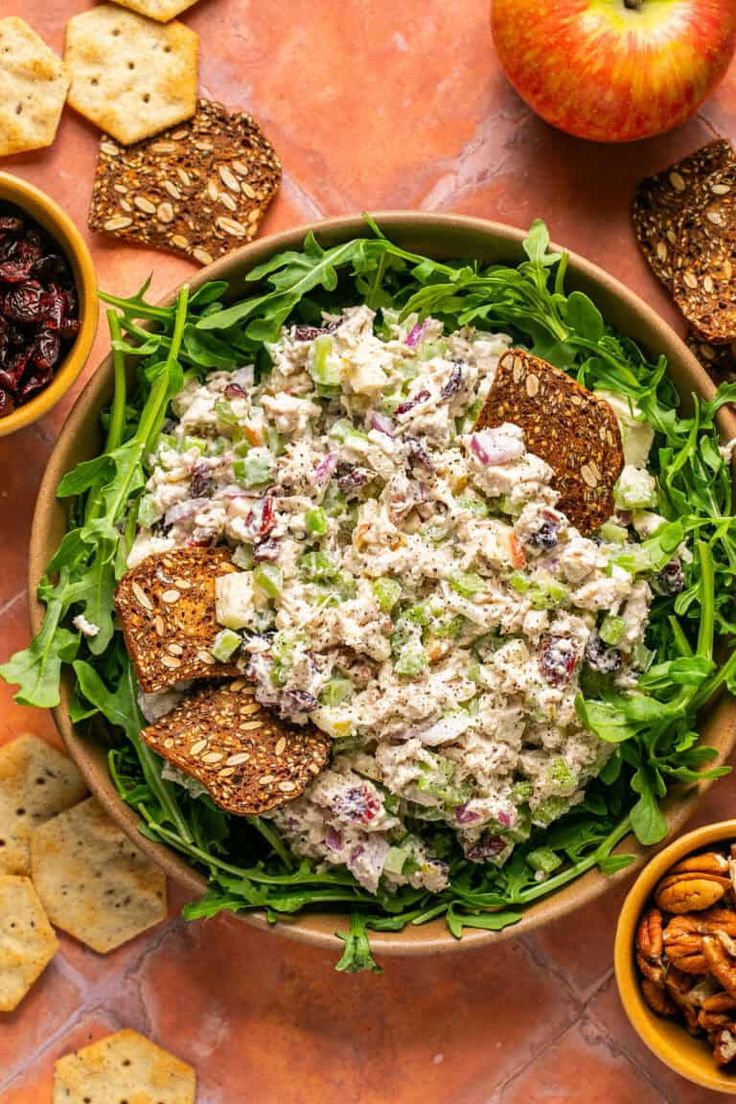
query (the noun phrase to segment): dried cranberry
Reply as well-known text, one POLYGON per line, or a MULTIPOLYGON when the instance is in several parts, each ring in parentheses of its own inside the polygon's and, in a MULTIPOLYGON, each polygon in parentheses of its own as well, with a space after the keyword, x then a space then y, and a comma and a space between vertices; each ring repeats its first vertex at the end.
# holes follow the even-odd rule
POLYGON ((15 408, 15 404, 13 398, 10 393, 0 387, 0 417, 1 417, 11 414, 15 408))
POLYGON ((333 801, 333 807, 335 811, 341 818, 363 824, 367 824, 374 820, 381 810, 381 804, 374 792, 365 785, 352 787, 336 796, 333 801))
POLYGON ((455 362, 452 372, 447 382, 443 387, 440 394, 441 400, 446 401, 452 398, 461 388, 463 381, 463 373, 462 364, 455 362))
POLYGON ((589 639, 586 649, 585 659, 588 666, 592 669, 604 674, 613 673, 621 669, 623 661, 621 652, 617 649, 606 646, 598 634, 593 634, 589 639))
POLYGON ((540 672, 545 680, 553 686, 562 686, 567 684, 570 680, 578 659, 577 647, 571 638, 548 635, 542 638, 539 665, 540 672))
POLYGON ((279 711, 282 717, 300 713, 309 713, 315 710, 318 706, 318 701, 316 697, 310 693, 302 690, 295 689, 285 691, 281 694, 279 702, 279 711))
POLYGON ((349 495, 363 486, 370 480, 370 473, 364 469, 345 461, 339 460, 335 469, 339 488, 345 494, 349 495))
POLYGON ((66 321, 68 313, 68 304, 66 296, 56 285, 51 285, 49 292, 43 297, 42 306, 43 322, 50 329, 61 329, 66 321))
POLYGON ((59 280, 68 279, 68 271, 67 264, 64 258, 54 252, 40 256, 33 264, 33 274, 38 277, 45 280, 59 280))
POLYGON ((526 538, 525 543, 531 547, 547 551, 552 549, 557 545, 560 525, 560 520, 551 515, 546 515, 537 528, 531 532, 526 538))
POLYGON ((253 552, 254 560, 258 562, 270 561, 274 561, 278 559, 280 552, 280 546, 278 540, 268 539, 260 542, 254 545, 253 552))
POLYGON ((262 538, 272 530, 276 523, 276 519, 274 510, 273 499, 269 494, 263 500, 262 506, 261 519, 258 531, 258 536, 262 538))
POLYGON ((9 259, 0 264, 0 282, 13 284, 17 283, 21 283, 27 280, 31 274, 32 264, 31 260, 20 260, 9 259))
POLYGON ((23 230, 23 222, 20 218, 9 216, 0 217, 0 234, 6 234, 16 236, 23 230))
POLYGON ((40 331, 36 336, 31 355, 33 364, 39 369, 50 372, 58 361, 60 353, 60 339, 59 335, 50 331, 40 331))
POLYGON ((665 595, 673 595, 682 591, 685 585, 685 581, 684 572, 681 564, 678 559, 673 559, 655 576, 654 585, 658 593, 665 595))
POLYGON ((30 350, 12 353, 7 359, 2 369, 0 369, 0 386, 11 393, 16 394, 20 385, 21 380, 28 366, 31 354, 30 350))
POLYGON ((42 307, 43 289, 37 281, 28 281, 15 287, 5 295, 4 312, 7 317, 24 324, 32 324, 38 322, 41 314, 42 307))
POLYGON ((205 465, 199 464, 195 464, 192 469, 190 484, 190 494, 192 498, 201 498, 210 497, 214 488, 214 480, 209 468, 205 465))
POLYGON ((25 401, 42 389, 48 384, 51 378, 51 369, 40 369, 25 376, 18 390, 18 397, 20 401, 25 401))
POLYGON ((495 858, 508 848, 508 842, 501 836, 484 833, 478 841, 464 852, 466 856, 470 861, 481 863, 495 858))
POLYGON ((239 383, 231 382, 226 387, 224 393, 225 397, 229 399, 247 397, 247 392, 239 383))
POLYGON ((422 389, 412 398, 405 401, 397 406, 394 413, 398 416, 407 413, 419 404, 427 401, 431 397, 429 390, 422 389))

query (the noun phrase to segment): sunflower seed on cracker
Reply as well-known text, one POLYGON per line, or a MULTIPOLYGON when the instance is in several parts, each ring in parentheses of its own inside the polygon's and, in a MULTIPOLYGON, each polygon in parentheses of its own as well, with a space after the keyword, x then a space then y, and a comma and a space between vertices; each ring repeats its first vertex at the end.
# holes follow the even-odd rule
POLYGON ((54 955, 58 944, 41 902, 29 878, 8 875, 0 877, 0 1012, 10 1012, 18 1006, 54 955))
POLYGON ((166 885, 164 873, 150 861, 109 818, 96 798, 90 798, 60 814, 33 831, 31 842, 32 879, 52 923, 101 954, 107 953, 164 920, 167 914, 166 885))
POLYGON ((63 1057, 56 1061, 54 1068, 54 1104, 161 1104, 194 1104, 196 1093, 196 1074, 193 1068, 132 1029, 123 1029, 63 1057))
POLYGON ((31 28, 24 20, 18 17, 0 18, 0 157, 45 147, 53 143, 69 86, 69 75, 62 61, 31 28))
POLYGON ((197 34, 179 22, 162 25, 112 4, 104 3, 70 18, 66 28, 65 61, 71 73, 69 104, 85 117, 125 145, 140 141, 191 117, 196 109, 199 40, 197 34))
POLYGON ((254 688, 239 680, 228 685, 197 691, 159 721, 143 730, 142 739, 153 750, 205 786, 215 803, 230 813, 241 816, 259 815, 299 796, 327 764, 331 740, 313 726, 294 727, 278 721, 254 699, 254 688))
POLYGON ((30 870, 30 836, 33 829, 81 800, 87 792, 84 781, 75 764, 64 754, 34 735, 21 735, 0 748, 0 871, 12 874, 28 874, 30 870))
POLYGON ((674 165, 652 177, 644 179, 638 186, 632 207, 632 220, 637 240, 655 274, 670 290, 682 247, 679 224, 681 217, 699 205, 703 183, 714 173, 734 163, 736 157, 730 143, 724 140, 718 140, 703 147, 674 165))
POLYGON ((182 254, 204 264, 255 238, 266 209, 279 188, 282 167, 271 144, 250 115, 229 112, 220 104, 200 99, 195 116, 186 123, 126 149, 108 136, 101 140, 89 219, 90 229, 182 254))
POLYGON ((237 675, 241 669, 234 663, 220 663, 214 660, 210 651, 222 626, 216 622, 215 581, 218 577, 236 571, 227 548, 178 548, 148 557, 121 578, 116 591, 115 602, 122 625, 127 649, 141 687, 147 694, 186 680, 237 675))
POLYGON ((709 374, 713 376, 717 382, 727 381, 732 382, 736 381, 736 343, 715 345, 704 340, 692 329, 688 334, 686 340, 687 345, 709 374))
POLYGON ((623 468, 623 451, 618 421, 609 404, 573 380, 563 371, 521 349, 512 349, 501 357, 493 384, 474 427, 475 431, 499 426, 507 422, 519 426, 524 432, 527 449, 548 463, 554 472, 553 486, 560 494, 559 507, 583 534, 594 532, 613 513, 613 488, 623 468))

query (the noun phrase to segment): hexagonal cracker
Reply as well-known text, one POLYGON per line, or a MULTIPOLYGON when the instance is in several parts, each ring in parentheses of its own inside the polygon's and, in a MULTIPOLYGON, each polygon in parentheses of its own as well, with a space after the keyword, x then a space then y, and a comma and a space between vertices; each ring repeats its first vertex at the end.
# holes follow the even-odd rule
POLYGON ((0 20, 0 157, 46 147, 53 143, 69 86, 69 75, 63 62, 21 18, 10 17, 0 20))
POLYGON ((29 878, 17 876, 0 876, 0 1012, 10 1012, 18 1006, 56 952, 58 943, 39 898, 29 878))
POLYGON ((199 38, 195 33, 177 21, 163 25, 111 4, 101 4, 71 18, 67 24, 65 60, 71 75, 69 102, 78 112, 125 145, 140 141, 193 116, 196 106, 199 38))
POLYGON ((83 778, 72 760, 52 746, 34 735, 21 735, 0 748, 0 871, 12 874, 30 874, 30 836, 33 829, 83 799, 87 791, 83 778))
POLYGON ((114 0, 121 6, 157 21, 167 23, 195 4, 198 0, 114 0))
POLYGON ((99 953, 107 953, 164 920, 167 914, 166 886, 164 873, 148 859, 109 818, 96 798, 90 798, 48 821, 34 832, 31 841, 32 877, 39 895, 53 923, 99 953))
POLYGON ((123 1101, 149 1101, 158 1104, 194 1104, 196 1091, 196 1073, 192 1067, 156 1045, 144 1036, 130 1029, 123 1029, 59 1059, 54 1066, 54 1104, 119 1104, 123 1101))

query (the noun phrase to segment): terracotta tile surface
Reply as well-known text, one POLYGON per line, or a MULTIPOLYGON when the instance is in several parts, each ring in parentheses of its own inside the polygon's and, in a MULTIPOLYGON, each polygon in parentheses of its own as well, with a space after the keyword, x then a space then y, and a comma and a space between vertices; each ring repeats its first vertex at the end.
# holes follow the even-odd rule
MULTIPOLYGON (((716 1099, 673 1076, 644 1049, 625 1021, 611 977, 611 943, 621 892, 607 896, 576 915, 521 941, 444 960, 387 960, 382 977, 335 975, 332 957, 246 928, 230 917, 188 926, 174 916, 184 897, 174 889, 169 922, 105 959, 62 936, 59 955, 20 1010, 0 1021, 0 1103, 50 1104, 52 1062, 58 1055, 123 1024, 139 1028, 199 1067, 201 1104, 334 1104, 338 1102, 422 1104, 577 1104, 703 1104, 716 1099)), ((679 326, 675 314, 635 251, 626 211, 635 181, 707 140, 717 130, 736 139, 736 68, 695 120, 671 135, 624 148, 589 145, 561 136, 529 114, 498 72, 488 36, 488 0, 347 3, 334 0, 202 0, 185 18, 202 35, 202 91, 234 108, 251 110, 265 124, 284 161, 284 186, 263 227, 267 233, 326 215, 382 207, 464 211, 525 227, 537 214, 546 217, 554 237, 610 269, 679 326)), ((25 559, 36 489, 53 442, 84 380, 44 422, 0 443, 0 635, 2 656, 27 642, 25 559)), ((7 160, 2 166, 46 188, 84 228, 97 140, 93 127, 67 111, 54 149, 7 160)), ((154 270, 154 293, 162 294, 194 270, 183 260, 108 242, 87 232, 102 286, 127 295, 154 270)), ((22 14, 59 50, 65 21, 92 0, 3 0, 0 15, 22 14)), ((24 728, 55 740, 51 717, 14 705, 7 688, 0 684, 0 743, 24 728)), ((732 814, 736 781, 719 781, 696 818, 700 822, 732 814)), ((87 375, 106 350, 101 326, 87 375)))

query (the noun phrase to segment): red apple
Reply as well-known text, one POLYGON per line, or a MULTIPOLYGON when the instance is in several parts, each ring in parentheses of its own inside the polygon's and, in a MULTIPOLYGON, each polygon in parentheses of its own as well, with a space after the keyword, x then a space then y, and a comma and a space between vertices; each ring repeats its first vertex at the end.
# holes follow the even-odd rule
POLYGON ((571 134, 596 141, 621 142, 647 137, 673 128, 692 115, 726 71, 736 46, 736 0, 492 0, 491 22, 494 41, 502 65, 512 85, 534 111, 551 124, 571 134))

